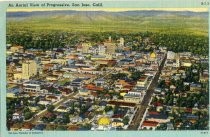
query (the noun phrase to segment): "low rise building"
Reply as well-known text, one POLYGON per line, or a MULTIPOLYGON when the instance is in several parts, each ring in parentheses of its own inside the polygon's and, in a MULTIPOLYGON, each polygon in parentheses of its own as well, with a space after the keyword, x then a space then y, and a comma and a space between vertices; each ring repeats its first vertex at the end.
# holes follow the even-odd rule
POLYGON ((156 128, 159 124, 159 123, 155 121, 151 121, 145 120, 142 124, 140 128, 143 129, 148 129, 149 130, 150 129, 155 130, 156 128))
POLYGON ((149 76, 144 76, 146 75, 142 76, 141 76, 139 80, 137 82, 136 86, 141 87, 145 87, 147 83, 148 77, 149 76))

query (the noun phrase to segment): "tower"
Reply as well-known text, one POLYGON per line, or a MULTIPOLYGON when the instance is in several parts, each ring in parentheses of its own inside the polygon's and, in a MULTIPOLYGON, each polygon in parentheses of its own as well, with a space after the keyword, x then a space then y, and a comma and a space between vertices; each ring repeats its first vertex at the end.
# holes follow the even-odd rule
POLYGON ((113 41, 112 40, 111 36, 109 36, 109 42, 113 41))
POLYGON ((175 56, 176 62, 176 67, 180 67, 180 58, 178 53, 176 53, 176 58, 175 56))
POLYGON ((30 79, 30 77, 37 75, 37 63, 33 60, 26 60, 26 61, 22 63, 22 79, 28 79, 26 80, 30 79))
POLYGON ((91 43, 82 43, 82 53, 89 53, 89 50, 91 46, 91 43))
POLYGON ((124 38, 121 37, 120 40, 120 46, 124 46, 124 38))
POLYGON ((116 47, 117 46, 113 43, 109 42, 104 42, 104 46, 106 47, 106 53, 111 55, 115 53, 116 47))

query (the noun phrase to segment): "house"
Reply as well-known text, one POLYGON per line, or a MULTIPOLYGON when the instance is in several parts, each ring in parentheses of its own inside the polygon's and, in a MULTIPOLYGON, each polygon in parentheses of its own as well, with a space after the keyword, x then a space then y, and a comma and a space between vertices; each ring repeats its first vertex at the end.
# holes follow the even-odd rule
POLYGON ((161 88, 155 88, 155 94, 160 94, 162 90, 161 88))
POLYGON ((7 89, 6 97, 11 98, 16 98, 19 94, 21 90, 21 89, 17 87, 12 87, 14 88, 7 89))
POLYGON ((93 61, 96 63, 94 64, 103 65, 107 65, 108 67, 112 67, 116 64, 116 60, 110 59, 99 59, 101 60, 97 60, 93 61))
POLYGON ((46 78, 46 80, 51 81, 57 81, 59 78, 59 76, 55 75, 48 75, 46 78))
POLYGON ((50 63, 58 63, 56 64, 66 65, 67 64, 67 60, 65 59, 52 59, 51 58, 50 63))
POLYGON ((124 122, 123 124, 122 120, 116 119, 114 119, 111 124, 111 126, 116 128, 117 127, 123 127, 124 126, 124 122))
POLYGON ((17 80, 21 80, 22 78, 22 72, 17 72, 12 75, 14 75, 14 79, 17 80))
POLYGON ((20 131, 22 126, 22 124, 20 123, 16 123, 14 124, 10 127, 10 131, 20 131))
POLYGON ((38 104, 48 106, 46 105, 50 105, 52 102, 48 100, 44 99, 43 99, 39 101, 38 104))
MULTIPOLYGON (((72 78, 72 74, 70 72, 66 72, 63 74, 63 78, 70 78, 68 79, 72 78)), ((63 69, 64 69, 64 68, 63 67, 63 69)))
POLYGON ((139 103, 141 99, 139 95, 138 94, 134 94, 128 93, 124 95, 124 101, 127 102, 139 103))
POLYGON ((150 77, 147 79, 150 79, 155 76, 156 72, 157 71, 145 71, 144 74, 145 75, 150 77))
POLYGON ((70 121, 73 123, 82 122, 82 118, 78 116, 76 116, 71 118, 70 117, 70 121))
POLYGON ((188 120, 198 120, 199 118, 199 116, 192 114, 185 114, 184 117, 188 120))
POLYGON ((113 110, 109 110, 111 111, 106 112, 106 114, 108 117, 112 117, 114 115, 114 111, 113 110))
POLYGON ((55 110, 58 112, 69 112, 69 108, 68 108, 65 106, 60 106, 55 110))
POLYGON ((115 84, 116 90, 122 90, 120 91, 124 90, 128 91, 132 89, 134 87, 134 83, 126 81, 127 80, 118 80, 115 84))
POLYGON ((154 102, 153 104, 156 108, 156 109, 159 113, 163 108, 163 104, 159 102, 154 102))
POLYGON ((122 59, 118 62, 119 66, 122 66, 131 64, 133 61, 133 59, 131 58, 124 58, 126 59, 122 59))
POLYGON ((61 113, 57 115, 56 118, 57 119, 63 119, 64 117, 63 113, 61 113))
POLYGON ((73 87, 77 87, 77 88, 82 86, 83 82, 84 79, 80 78, 77 78, 73 80, 70 85, 73 87))
POLYGON ((170 122, 170 119, 167 118, 169 117, 165 114, 154 111, 150 111, 152 112, 148 112, 146 118, 147 121, 154 121, 160 123, 165 123, 170 122))
POLYGON ((89 90, 98 91, 103 91, 104 89, 100 87, 98 87, 93 84, 87 84, 85 87, 85 89, 89 90))
POLYGON ((78 52, 82 52, 83 47, 82 44, 83 43, 79 43, 75 45, 77 53, 78 52))
POLYGON ((62 89, 61 92, 63 96, 67 96, 71 93, 73 92, 69 89, 65 88, 66 89, 62 89))
POLYGON ((209 79, 208 71, 206 74, 205 71, 202 75, 200 72, 200 76, 199 79, 200 77, 199 81, 203 83, 207 82, 209 79))
POLYGON ((136 106, 136 103, 131 102, 117 101, 108 101, 108 105, 114 106, 113 107, 117 105, 117 106, 124 107, 128 107, 132 108, 136 106))
POLYGON ((90 90, 83 88, 79 90, 79 94, 85 96, 86 96, 90 94, 90 90))
POLYGON ((171 122, 168 122, 167 125, 167 130, 174 130, 174 126, 173 125, 171 122))
POLYGON ((103 87, 105 83, 105 79, 104 78, 100 78, 96 80, 95 81, 96 86, 101 87, 102 85, 103 87))
POLYGON ((43 131, 46 127, 46 125, 44 124, 40 124, 36 125, 33 129, 35 130, 39 130, 43 131))
POLYGON ((14 53, 14 52, 18 52, 22 53, 24 50, 23 46, 16 45, 11 47, 10 46, 10 51, 14 53))
POLYGON ((73 54, 68 55, 64 58, 71 60, 77 60, 78 59, 78 55, 73 53, 73 54))
POLYGON ((148 79, 148 76, 144 75, 142 76, 141 76, 139 80, 137 82, 136 86, 141 87, 145 87, 148 79))
POLYGON ((41 88, 40 93, 44 94, 48 94, 48 90, 46 89, 42 89, 41 88))
POLYGON ((155 121, 151 121, 145 120, 142 124, 140 128, 142 129, 146 129, 144 128, 149 129, 155 130, 156 128, 159 124, 159 123, 155 121))
MULTIPOLYGON (((55 68, 56 68, 56 64, 50 63, 49 64, 50 61, 45 62, 47 63, 41 63, 45 65, 43 65, 43 70, 49 70, 47 71, 52 70, 55 68)), ((43 61, 42 60, 42 62, 43 62, 43 61)))
POLYGON ((79 126, 75 125, 69 125, 67 129, 68 130, 74 131, 79 130, 79 126))
POLYGON ((111 99, 111 95, 109 94, 105 94, 104 97, 105 99, 110 100, 111 99))
POLYGON ((60 96, 48 95, 46 96, 46 100, 48 100, 52 102, 56 102, 56 101, 60 100, 60 96))
POLYGON ((28 108, 32 111, 30 112, 36 112, 40 109, 39 108, 38 106, 31 106, 28 108))
POLYGON ((187 67, 191 67, 192 66, 192 62, 189 60, 181 60, 181 66, 187 67))
POLYGON ((24 123, 21 129, 23 131, 29 131, 33 129, 34 125, 31 123, 24 123))
POLYGON ((98 93, 95 91, 91 91, 90 94, 93 98, 98 98, 98 93))
POLYGON ((48 112, 42 117, 48 118, 48 119, 52 118, 56 116, 54 113, 48 112))
POLYGON ((21 111, 20 111, 13 113, 12 118, 12 120, 20 120, 24 118, 24 117, 21 111))
POLYGON ((174 85, 170 85, 170 90, 174 91, 176 88, 176 86, 174 85))
POLYGON ((99 106, 106 106, 107 104, 107 102, 105 101, 100 101, 99 104, 99 106))
POLYGON ((197 92, 201 90, 201 84, 197 84, 191 83, 190 86, 190 91, 194 92, 198 91, 197 92))

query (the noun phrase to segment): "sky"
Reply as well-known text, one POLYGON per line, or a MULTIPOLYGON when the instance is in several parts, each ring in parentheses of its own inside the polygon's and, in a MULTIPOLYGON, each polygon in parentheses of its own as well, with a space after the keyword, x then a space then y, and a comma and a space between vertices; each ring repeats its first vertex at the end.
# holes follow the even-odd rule
POLYGON ((39 11, 45 11, 62 10, 69 10, 86 11, 106 11, 115 12, 124 11, 141 10, 154 10, 171 11, 185 11, 202 12, 207 12, 208 10, 208 8, 73 8, 69 9, 65 8, 51 8, 53 9, 45 8, 8 8, 8 10, 6 11, 13 12, 17 12, 22 11, 26 12, 39 11))

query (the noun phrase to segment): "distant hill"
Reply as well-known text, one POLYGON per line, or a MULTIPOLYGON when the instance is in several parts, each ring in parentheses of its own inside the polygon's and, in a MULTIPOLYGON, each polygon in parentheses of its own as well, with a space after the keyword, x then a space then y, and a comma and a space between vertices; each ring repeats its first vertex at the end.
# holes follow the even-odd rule
POLYGON ((158 11, 154 10, 148 11, 144 10, 140 11, 132 11, 116 12, 94 11, 83 11, 65 10, 63 11, 44 11, 22 12, 7 12, 7 17, 8 29, 31 29, 35 31, 44 30, 52 30, 75 31, 122 31, 151 31, 155 32, 164 31, 175 33, 183 32, 196 34, 199 35, 208 35, 208 12, 202 12, 180 11, 158 11), (26 24, 30 24, 31 28, 26 24))

